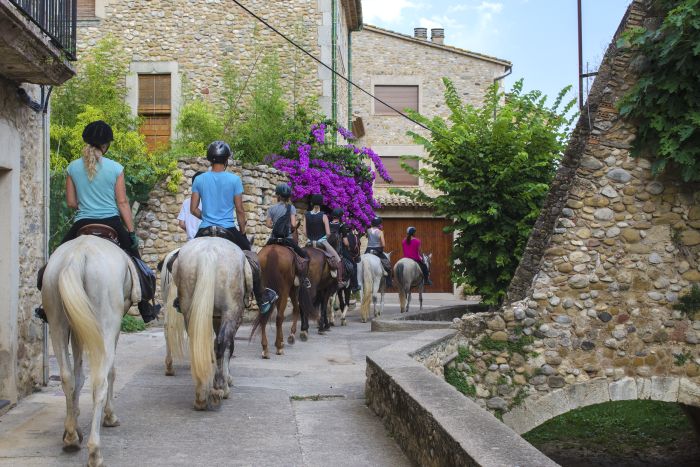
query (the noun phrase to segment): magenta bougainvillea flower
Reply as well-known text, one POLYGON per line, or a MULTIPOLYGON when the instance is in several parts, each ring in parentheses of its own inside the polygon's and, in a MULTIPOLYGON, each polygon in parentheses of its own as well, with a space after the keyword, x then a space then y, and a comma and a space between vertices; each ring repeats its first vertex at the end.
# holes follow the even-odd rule
POLYGON ((343 221, 362 232, 366 230, 380 205, 373 197, 373 183, 377 174, 388 183, 392 181, 382 162, 381 157, 370 148, 365 147, 359 148, 350 142, 354 137, 351 132, 328 121, 325 121, 312 125, 308 141, 284 142, 280 154, 268 155, 267 162, 289 176, 293 200, 307 200, 310 195, 320 193, 329 209, 342 208, 345 212, 343 221), (334 144, 336 132, 349 142, 344 145, 334 144))

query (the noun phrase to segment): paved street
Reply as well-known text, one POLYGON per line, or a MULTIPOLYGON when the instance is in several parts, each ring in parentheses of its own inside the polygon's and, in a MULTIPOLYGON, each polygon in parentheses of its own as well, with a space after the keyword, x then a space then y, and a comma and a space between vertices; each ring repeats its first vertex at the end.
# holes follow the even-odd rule
MULTIPOLYGON (((176 377, 165 377, 163 371, 164 341, 162 328, 154 328, 139 334, 122 334, 117 355, 116 412, 122 426, 102 429, 103 455, 108 466, 225 465, 308 466, 402 466, 411 464, 364 403, 365 357, 367 353, 414 333, 369 333, 369 324, 359 323, 359 309, 351 312, 347 327, 335 327, 326 336, 319 336, 313 329, 308 342, 286 347, 284 356, 272 355, 271 360, 261 360, 259 338, 248 344, 249 326, 241 326, 236 343, 235 358, 230 362, 235 384, 229 399, 223 401, 220 411, 197 412, 192 409, 194 393, 188 366, 184 363, 176 364, 176 377)), ((53 381, 44 390, 22 400, 18 406, 0 418, 0 466, 49 466, 82 465, 86 464, 91 401, 89 383, 83 391, 80 422, 86 437, 81 452, 65 453, 61 450, 65 401, 58 381, 53 381)), ((425 308, 457 303, 450 295, 437 294, 426 297, 425 308)), ((397 297, 389 295, 385 315, 398 313, 397 297)), ((51 374, 57 376, 58 370, 52 367, 51 374)))

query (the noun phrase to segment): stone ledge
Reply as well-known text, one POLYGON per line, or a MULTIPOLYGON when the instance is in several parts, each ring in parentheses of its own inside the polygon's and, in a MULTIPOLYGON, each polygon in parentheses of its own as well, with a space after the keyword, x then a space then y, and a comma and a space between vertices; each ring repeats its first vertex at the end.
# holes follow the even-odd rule
POLYGON ((437 466, 475 465, 484 466, 553 466, 557 465, 504 424, 412 358, 453 337, 455 331, 445 330, 430 330, 370 353, 367 357, 366 397, 368 405, 381 419, 409 458, 418 465, 437 466))
POLYGON ((469 313, 473 313, 487 309, 487 306, 481 305, 479 301, 468 301, 463 304, 440 307, 430 310, 421 310, 405 313, 388 318, 376 318, 371 321, 371 332, 378 332, 403 331, 410 331, 434 329, 447 329, 452 328, 455 318, 461 319, 464 314, 469 313))

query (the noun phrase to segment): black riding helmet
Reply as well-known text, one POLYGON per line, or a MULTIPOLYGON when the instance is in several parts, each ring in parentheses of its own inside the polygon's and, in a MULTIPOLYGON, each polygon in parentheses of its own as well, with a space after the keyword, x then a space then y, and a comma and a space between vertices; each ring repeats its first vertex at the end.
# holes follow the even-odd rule
POLYGON ((84 129, 82 135, 84 142, 94 147, 98 147, 111 142, 114 140, 112 128, 107 123, 101 120, 90 122, 84 129))
POLYGON ((371 224, 372 227, 377 227, 381 225, 382 223, 382 219, 379 217, 374 217, 376 218, 372 219, 371 224))
POLYGON ((340 208, 336 208, 332 210, 331 217, 333 219, 338 219, 340 220, 344 214, 344 210, 340 208))
POLYGON ((290 186, 286 183, 281 183, 276 186, 275 191, 276 195, 280 196, 282 198, 287 199, 291 197, 291 190, 290 186))
POLYGON ((226 164, 232 153, 231 149, 229 145, 223 141, 214 141, 208 146, 206 158, 212 163, 219 163, 226 164))
POLYGON ((322 195, 320 194, 313 194, 310 199, 311 208, 312 207, 317 205, 321 206, 323 205, 324 199, 322 195))

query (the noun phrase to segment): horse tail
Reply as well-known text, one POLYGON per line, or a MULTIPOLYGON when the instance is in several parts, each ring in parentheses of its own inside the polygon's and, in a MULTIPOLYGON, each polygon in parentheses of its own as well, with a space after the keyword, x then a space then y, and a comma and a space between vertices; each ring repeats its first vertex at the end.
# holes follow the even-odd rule
POLYGON ((173 303, 174 299, 177 295, 177 288, 174 282, 172 273, 168 270, 167 265, 170 259, 179 249, 167 255, 161 267, 161 291, 165 307, 164 316, 165 314, 164 329, 168 352, 176 358, 183 359, 186 339, 184 316, 178 312, 173 303))
POLYGON ((98 375, 103 364, 105 356, 105 347, 103 335, 84 287, 84 280, 85 256, 74 254, 68 259, 68 263, 59 274, 58 283, 59 294, 67 317, 75 336, 80 344, 87 349, 92 375, 98 375))
POLYGON ((400 304, 400 310, 403 311, 406 305, 406 291, 404 288, 404 265, 402 262, 398 262, 395 269, 396 285, 398 292, 400 304))
POLYGON ((299 288, 299 298, 300 312, 305 315, 307 319, 312 320, 317 320, 320 316, 317 309, 313 304, 311 297, 310 290, 302 284, 299 288))
POLYGON ((371 299, 373 294, 372 273, 372 269, 368 263, 362 265, 362 289, 361 312, 361 316, 366 319, 369 315, 369 310, 371 299))
POLYGON ((190 340, 190 348, 191 370, 194 379, 205 383, 212 379, 213 372, 213 348, 214 344, 213 333, 213 314, 216 280, 216 270, 214 266, 216 258, 211 251, 204 251, 199 254, 197 261, 196 276, 197 277, 190 311, 188 332, 190 340))

